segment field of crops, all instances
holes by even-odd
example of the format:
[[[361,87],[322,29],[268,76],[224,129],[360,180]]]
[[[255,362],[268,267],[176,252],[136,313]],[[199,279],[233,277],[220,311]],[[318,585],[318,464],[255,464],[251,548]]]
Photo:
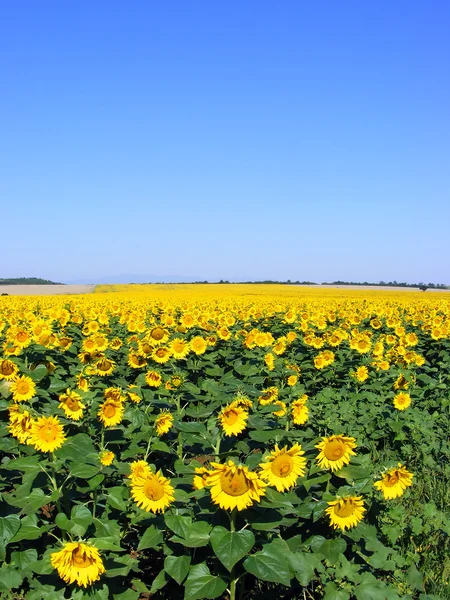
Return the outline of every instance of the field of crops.
[[[320,289],[289,286],[103,286],[90,296],[0,297],[0,455],[0,599],[55,600],[236,599],[375,600],[450,598],[450,296],[446,293],[426,293]]]

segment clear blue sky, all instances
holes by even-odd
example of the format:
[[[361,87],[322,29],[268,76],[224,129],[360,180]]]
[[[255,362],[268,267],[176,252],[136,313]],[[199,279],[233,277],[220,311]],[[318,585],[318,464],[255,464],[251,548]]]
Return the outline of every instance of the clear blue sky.
[[[214,279],[386,280],[450,282],[450,3],[443,1],[389,0],[303,1],[231,0],[223,1],[11,0],[0,3],[0,183],[2,254],[0,276],[38,276],[65,281],[91,279],[123,274],[147,274]]]

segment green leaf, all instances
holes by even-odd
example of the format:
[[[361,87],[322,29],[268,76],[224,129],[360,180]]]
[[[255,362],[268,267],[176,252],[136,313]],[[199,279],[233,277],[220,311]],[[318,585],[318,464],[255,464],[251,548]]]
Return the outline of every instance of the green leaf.
[[[23,579],[22,575],[14,566],[10,565],[3,564],[0,570],[0,590],[8,591],[10,590],[19,588],[22,583]]]
[[[20,527],[19,531],[15,534],[11,541],[12,542],[16,542],[24,540],[34,540],[39,538],[47,529],[47,527],[40,527],[36,524],[38,523],[37,518],[35,514],[31,514],[22,518],[20,522]]]
[[[148,527],[141,538],[137,550],[139,551],[150,548],[155,548],[162,543],[163,539],[163,535],[161,531],[157,529],[153,524],[152,526]]]
[[[302,586],[306,587],[315,576],[315,570],[321,563],[321,558],[315,554],[299,552],[289,553],[287,556],[296,577]]]
[[[97,466],[81,463],[77,463],[70,466],[70,472],[73,477],[77,477],[83,479],[89,479],[98,473],[99,469]]]
[[[37,551],[34,549],[28,549],[21,552],[13,552],[11,556],[11,564],[15,566],[19,571],[24,572],[28,569],[30,565],[37,560]]]
[[[205,562],[192,566],[185,584],[185,591],[184,600],[200,600],[205,598],[210,599],[216,598],[222,594],[227,587],[225,581],[211,574]]]
[[[331,564],[337,563],[340,558],[344,553],[346,549],[347,545],[343,538],[335,538],[337,539],[327,540],[319,547],[318,552],[322,554]]]
[[[185,537],[176,536],[172,536],[170,540],[176,543],[180,543],[186,547],[192,548],[201,547],[207,545],[209,542],[210,537],[211,525],[203,521],[193,523]]]
[[[48,503],[49,497],[45,495],[44,490],[37,488],[32,490],[30,494],[26,498],[15,499],[13,505],[21,508],[23,513],[28,514],[34,513],[43,506]]]
[[[217,526],[212,531],[210,535],[210,539],[213,550],[215,554],[228,571],[231,571],[234,565],[248,554],[255,544],[255,535],[249,530],[236,531],[231,532],[221,526]]]
[[[36,473],[40,471],[40,457],[36,455],[35,455],[13,459],[5,466],[6,469],[11,470],[15,470],[25,472],[36,472]]]
[[[80,504],[73,507],[71,513],[70,526],[68,530],[72,533],[77,536],[83,536],[89,526],[92,522],[92,515],[90,510],[84,505]]]
[[[166,575],[165,571],[163,568],[155,578],[152,583],[152,585],[150,591],[150,595],[154,594],[161,589],[167,584],[168,579]]]
[[[350,594],[343,590],[339,590],[334,582],[328,582],[325,587],[325,593],[322,600],[347,600],[350,598]]]
[[[0,518],[0,538],[6,546],[10,541],[19,530],[20,528],[20,520],[19,516],[15,515],[8,515],[8,516]]]
[[[408,583],[413,589],[417,590],[424,591],[424,587],[423,576],[413,564],[408,571],[407,579]]]
[[[244,563],[245,569],[256,577],[263,580],[282,584],[289,587],[292,576],[289,560],[287,558],[290,551],[288,545],[283,540],[277,539],[272,542],[263,546],[263,550],[254,554],[246,559]]]
[[[28,374],[31,379],[35,382],[39,382],[40,381],[46,377],[48,373],[47,368],[45,365],[38,365],[34,370],[30,370]]]
[[[169,529],[173,531],[177,535],[183,537],[187,537],[192,526],[192,518],[187,516],[176,515],[170,514],[166,514],[164,518],[166,524]]]
[[[104,538],[97,537],[90,540],[95,547],[100,550],[119,551],[125,551],[120,545],[114,538],[110,537],[102,537]]]
[[[172,555],[167,557],[164,562],[164,567],[166,571],[180,586],[188,574],[191,561],[191,557],[183,555],[184,556],[176,556]]]
[[[127,502],[124,497],[127,493],[127,489],[123,486],[116,486],[108,489],[107,498],[107,503],[114,509],[122,511],[126,511],[127,506]]]

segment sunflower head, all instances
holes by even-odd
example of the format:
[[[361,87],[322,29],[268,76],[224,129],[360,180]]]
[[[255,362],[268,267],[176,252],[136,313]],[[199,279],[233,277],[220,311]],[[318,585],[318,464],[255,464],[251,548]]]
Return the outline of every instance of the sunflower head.
[[[332,471],[336,471],[342,468],[345,464],[349,464],[351,456],[356,454],[353,449],[356,448],[356,442],[355,438],[341,435],[333,435],[329,437],[323,437],[321,442],[315,446],[321,451],[317,457],[317,460],[320,467],[330,468]]]
[[[240,433],[245,430],[247,425],[248,413],[245,409],[232,403],[224,408],[219,415],[219,420],[225,435],[226,436],[238,435]]]
[[[70,584],[75,583],[82,587],[86,587],[99,579],[101,575],[106,571],[97,548],[81,542],[67,542],[60,551],[51,554],[51,564],[57,570],[58,574],[66,583]]]
[[[209,477],[206,480],[206,485],[210,487],[211,498],[213,502],[226,510],[232,510],[236,508],[239,511],[251,506],[254,502],[259,502],[261,498],[265,493],[265,488],[267,484],[254,473],[248,470],[247,466],[237,466],[231,460],[226,464],[212,463]]]
[[[261,472],[260,477],[281,492],[288,490],[295,486],[296,482],[299,477],[304,477],[306,470],[306,459],[302,457],[304,453],[300,445],[297,443],[289,449],[286,446],[281,449],[276,445],[274,450],[266,457],[265,462],[260,465]]]
[[[42,452],[52,452],[62,446],[66,439],[63,427],[58,418],[53,416],[41,417],[34,421],[30,432],[29,443]]]
[[[381,491],[385,499],[393,499],[402,496],[406,489],[412,485],[413,474],[406,469],[400,462],[398,466],[387,470],[382,476],[381,480],[374,483],[374,487]]]
[[[162,411],[155,420],[156,433],[160,437],[165,434],[169,432],[169,430],[173,427],[174,419],[173,415],[167,411]]]
[[[162,512],[174,501],[174,489],[168,479],[162,475],[161,471],[154,473],[149,469],[142,477],[131,477],[131,496],[140,508],[146,511],[155,513]]]
[[[349,529],[357,525],[363,518],[364,513],[366,510],[361,496],[346,496],[348,497],[339,498],[328,503],[328,507],[325,511],[328,515],[330,519],[330,523],[335,529],[338,528],[342,530]]]

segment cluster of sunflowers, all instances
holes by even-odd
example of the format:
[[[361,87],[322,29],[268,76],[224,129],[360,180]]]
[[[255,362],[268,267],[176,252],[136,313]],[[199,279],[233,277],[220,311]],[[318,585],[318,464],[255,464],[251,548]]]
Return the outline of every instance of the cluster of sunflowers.
[[[262,288],[258,297],[248,295],[248,288],[188,286],[176,289],[136,286],[132,291],[67,298],[0,298],[0,392],[3,398],[5,450],[10,471],[18,459],[35,457],[41,471],[49,471],[49,497],[56,503],[46,520],[40,513],[41,524],[62,542],[61,550],[53,549],[47,559],[65,583],[85,587],[97,582],[107,569],[100,553],[108,545],[98,534],[89,536],[99,509],[111,520],[108,489],[121,496],[116,505],[129,501],[117,520],[138,536],[130,550],[138,549],[145,519],[180,510],[201,522],[219,508],[229,513],[233,532],[238,512],[252,532],[252,510],[282,511],[278,524],[268,529],[283,538],[293,532],[303,535],[301,520],[283,512],[288,503],[308,505],[321,536],[328,535],[321,525],[327,521],[332,535],[341,535],[358,526],[368,513],[373,497],[380,503],[401,498],[414,482],[398,444],[393,446],[384,463],[374,461],[370,453],[383,435],[363,443],[370,424],[355,437],[343,434],[342,420],[328,416],[323,404],[328,389],[347,395],[355,413],[354,428],[364,417],[364,403],[373,390],[384,390],[372,409],[397,421],[419,407],[418,377],[427,364],[430,345],[446,343],[450,338],[450,312],[448,302],[439,296],[373,294],[371,298],[327,290],[324,298],[309,290]],[[86,433],[95,452],[85,456],[92,471],[92,486],[86,490],[78,485],[68,449],[72,440]],[[78,537],[52,515],[71,513],[70,497],[93,513],[90,523]],[[6,484],[6,494],[30,493],[25,471]],[[261,574],[248,562],[248,572],[258,578]],[[262,554],[270,538],[259,540]],[[354,451],[360,446],[366,450],[360,455]],[[11,509],[15,516],[21,500]],[[360,479],[352,474],[365,469]],[[205,500],[211,508],[202,513]]]

